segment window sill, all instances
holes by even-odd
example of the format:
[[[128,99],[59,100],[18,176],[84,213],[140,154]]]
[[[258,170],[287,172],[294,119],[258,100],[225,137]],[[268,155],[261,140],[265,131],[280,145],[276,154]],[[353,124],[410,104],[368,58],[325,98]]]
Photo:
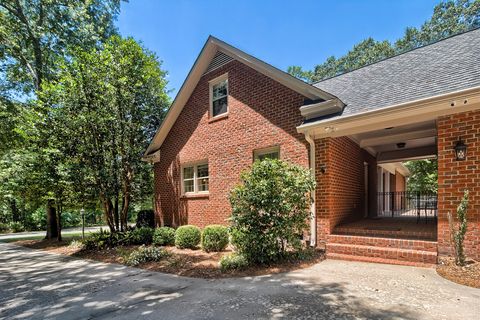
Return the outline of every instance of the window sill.
[[[208,123],[211,123],[221,120],[228,118],[228,113],[224,113],[226,114],[222,114],[215,117],[210,118],[208,121]]]
[[[196,199],[209,198],[209,193],[198,193],[196,194],[185,194],[180,197],[180,199]]]

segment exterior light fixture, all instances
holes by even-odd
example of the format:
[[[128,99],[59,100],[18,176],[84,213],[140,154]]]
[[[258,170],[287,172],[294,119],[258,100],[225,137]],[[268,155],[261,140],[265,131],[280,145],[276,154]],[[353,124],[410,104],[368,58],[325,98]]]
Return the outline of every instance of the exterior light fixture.
[[[467,149],[467,147],[463,142],[461,138],[457,141],[455,146],[454,148],[457,162],[458,161],[462,161],[466,159]]]
[[[321,164],[320,166],[320,170],[322,174],[325,174],[326,172],[326,168],[327,168],[326,164]]]
[[[406,144],[405,142],[399,142],[401,143],[397,143],[397,148],[399,148],[400,149],[405,148]]]
[[[82,240],[84,239],[85,223],[85,210],[82,208],[80,211],[81,216],[82,220]]]

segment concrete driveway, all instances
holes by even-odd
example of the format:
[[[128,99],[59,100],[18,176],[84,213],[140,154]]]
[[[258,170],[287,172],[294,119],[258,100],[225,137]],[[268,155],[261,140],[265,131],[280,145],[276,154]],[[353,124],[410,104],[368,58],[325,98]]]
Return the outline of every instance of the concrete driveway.
[[[46,231],[25,231],[27,232],[10,233],[6,233],[0,234],[0,241],[24,238],[30,238],[41,237],[46,235]],[[82,232],[82,227],[73,227],[71,228],[66,228],[61,230],[62,236],[80,233]],[[85,233],[86,235],[90,233],[99,231],[101,229],[105,230],[109,230],[109,226],[96,226],[92,227],[85,227]]]
[[[480,290],[454,284],[440,277],[431,269],[328,260],[304,270],[279,275],[216,280],[193,279],[158,273],[117,265],[81,260],[24,248],[10,244],[0,243],[0,319],[278,319],[477,319],[480,314]]]

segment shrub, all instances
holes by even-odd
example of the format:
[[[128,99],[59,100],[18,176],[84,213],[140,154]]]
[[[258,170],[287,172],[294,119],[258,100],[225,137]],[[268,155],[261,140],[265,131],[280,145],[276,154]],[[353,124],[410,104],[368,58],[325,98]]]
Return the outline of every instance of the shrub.
[[[220,261],[220,268],[222,272],[225,272],[233,270],[241,270],[247,268],[249,264],[247,259],[243,255],[235,253],[232,254],[223,256]]]
[[[73,240],[69,243],[69,247],[71,248],[83,250],[85,247],[84,243],[82,241],[78,240]]]
[[[143,227],[141,228],[137,228],[130,232],[131,234],[131,244],[143,244],[147,245],[152,243],[153,238],[154,230],[155,229],[147,227]]]
[[[179,248],[188,248],[192,249],[196,248],[199,244],[201,239],[201,233],[198,227],[191,225],[186,225],[178,228],[175,233],[175,246]]]
[[[146,262],[159,261],[170,254],[164,249],[157,247],[147,247],[143,245],[138,248],[129,254],[125,261],[126,264],[130,266],[136,266]]]
[[[456,225],[454,222],[452,216],[450,212],[448,212],[448,218],[450,230],[451,241],[454,249],[455,263],[460,266],[465,266],[464,242],[465,236],[467,229],[467,211],[469,199],[469,191],[465,189],[464,194],[458,207],[457,208],[457,216],[458,222]]]
[[[153,244],[162,246],[169,245],[174,245],[175,243],[175,229],[168,227],[160,227],[155,230],[153,237]]]
[[[207,252],[215,251],[213,252],[223,251],[229,243],[229,236],[227,227],[220,225],[212,225],[205,227],[202,233],[202,237],[201,242],[203,250]]]
[[[15,221],[13,221],[8,224],[8,228],[13,232],[15,233],[17,232],[21,232],[25,231],[24,227],[21,222]]]
[[[118,241],[118,235],[111,234],[108,232],[104,230],[100,229],[100,231],[93,233],[82,241],[85,249],[88,250],[95,250],[102,249],[108,247],[113,247],[117,245]]]
[[[5,223],[0,223],[0,233],[5,233],[9,231],[9,228],[7,224]]]
[[[155,227],[154,212],[154,211],[150,209],[151,210],[140,210],[137,214],[136,227],[139,228],[146,227],[153,228]]]
[[[262,161],[256,161],[250,171],[242,172],[241,177],[242,184],[233,189],[229,197],[232,209],[231,223],[232,243],[240,253],[251,263],[269,264],[283,257],[287,251],[293,251],[301,249],[300,235],[307,226],[307,220],[309,215],[310,193],[315,188],[315,180],[307,169],[278,160],[267,159]]]

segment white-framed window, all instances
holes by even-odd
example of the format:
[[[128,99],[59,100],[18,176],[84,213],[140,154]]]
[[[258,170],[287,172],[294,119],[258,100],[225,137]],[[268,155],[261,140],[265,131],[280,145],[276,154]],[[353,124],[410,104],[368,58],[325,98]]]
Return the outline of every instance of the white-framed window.
[[[254,151],[254,161],[258,160],[262,161],[266,159],[279,159],[280,157],[280,147],[278,146],[273,146],[275,147],[271,147],[263,149],[259,149]]]
[[[228,73],[214,79],[209,82],[210,92],[210,113],[211,117],[215,117],[229,113],[228,112]]]
[[[204,194],[209,192],[209,170],[207,162],[200,162],[195,164],[189,164],[182,166],[182,194]]]

